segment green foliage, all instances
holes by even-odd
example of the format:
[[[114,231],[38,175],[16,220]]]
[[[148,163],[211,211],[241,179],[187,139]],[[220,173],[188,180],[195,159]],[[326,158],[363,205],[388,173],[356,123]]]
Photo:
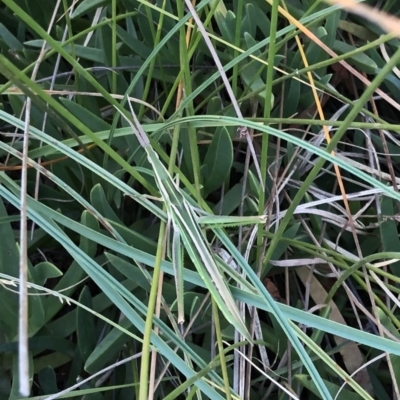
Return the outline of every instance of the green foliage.
[[[0,398],[20,399],[18,368],[18,308],[20,232],[22,137],[29,130],[26,207],[28,215],[28,314],[30,398],[42,398],[70,389],[60,397],[147,400],[147,383],[157,381],[153,398],[245,398],[240,380],[248,386],[249,399],[270,398],[291,398],[330,399],[388,399],[399,393],[399,273],[398,186],[399,78],[399,40],[383,33],[373,24],[318,1],[301,1],[278,2],[206,1],[195,6],[232,87],[233,100],[200,31],[187,11],[186,3],[172,1],[100,0],[63,1],[57,10],[48,2],[2,0],[0,7],[0,293]],[[149,140],[148,148],[136,137],[127,100]],[[284,17],[284,8],[314,35],[306,35]],[[342,179],[354,220],[349,221],[338,183]],[[370,80],[367,86],[345,69],[343,60]],[[251,135],[263,183],[245,137],[246,128]],[[313,84],[322,103],[325,122],[316,112]],[[148,349],[157,353],[154,377],[147,368],[152,356]],[[385,12],[397,13],[396,1],[386,1]],[[239,303],[239,316],[232,317],[232,295]],[[326,145],[322,125],[330,126],[331,143]],[[250,355],[248,368],[243,369],[237,359]],[[245,347],[247,331],[253,334],[254,345]],[[382,99],[371,100],[380,87]],[[338,55],[328,55],[321,43]],[[333,164],[340,166],[340,178],[334,170]],[[308,60],[306,67],[298,43]],[[244,117],[237,114],[236,102]]]

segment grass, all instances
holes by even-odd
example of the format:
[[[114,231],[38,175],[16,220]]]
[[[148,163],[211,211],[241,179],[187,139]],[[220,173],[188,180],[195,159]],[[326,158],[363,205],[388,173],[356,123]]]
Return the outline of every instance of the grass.
[[[399,85],[400,52],[396,1],[386,1],[378,12],[352,1],[253,1],[155,2],[123,0],[48,3],[2,0],[0,7],[0,120],[2,139],[0,143],[0,299],[3,309],[0,318],[0,394],[2,398],[179,399],[388,399],[400,397],[399,292],[398,179]]]

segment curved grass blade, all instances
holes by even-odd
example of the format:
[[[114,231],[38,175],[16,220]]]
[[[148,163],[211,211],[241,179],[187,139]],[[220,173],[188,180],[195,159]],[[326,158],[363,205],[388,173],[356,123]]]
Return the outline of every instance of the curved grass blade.
[[[75,245],[72,241],[49,216],[37,211],[42,205],[31,198],[28,198],[28,215],[30,219],[40,226],[64,247],[115,305],[136,327],[141,332],[143,332],[145,323],[140,314],[146,314],[147,308],[135,296],[91,258]],[[152,333],[152,342],[157,351],[172,362],[188,379],[196,375],[196,372],[187,365],[182,359],[161,336]],[[180,347],[185,353],[189,354],[192,358],[199,366],[204,367],[205,363],[178,336],[173,334],[168,326],[158,319],[154,318],[156,323],[162,331],[166,339],[170,341],[174,345]],[[196,382],[196,386],[211,398],[222,400],[222,397],[204,380]],[[20,206],[17,194],[11,192],[2,185],[0,185],[0,195],[6,199],[17,208]],[[16,192],[19,191],[12,182]],[[217,383],[221,384],[220,378]]]
[[[188,202],[159,159],[158,155],[151,146],[149,139],[140,124],[132,108],[130,108],[135,125],[122,114],[122,115],[128,122],[142,147],[145,149],[149,161],[153,168],[157,184],[166,207],[167,213],[173,224],[174,230],[180,232],[184,245],[190,256],[196,268],[225,318],[248,340],[252,343],[252,339],[240,315],[238,308],[225,280],[222,275],[212,254],[212,250],[204,237],[197,221],[197,217],[191,206]],[[176,279],[183,280],[183,275]]]
[[[392,340],[359,330],[283,304],[276,304],[286,317],[286,318],[312,328],[320,330],[381,351],[400,356],[400,343]],[[132,246],[117,241],[105,235],[75,221],[59,213],[44,205],[29,199],[29,203],[40,215],[44,215],[61,225],[104,247],[131,258],[152,268],[154,267],[155,257],[152,255],[137,249]],[[267,312],[271,312],[271,308],[260,295],[255,294],[233,287],[231,291],[235,298],[239,301],[244,302],[250,306],[258,308]],[[207,287],[197,272],[188,270],[184,270],[184,280],[194,285],[202,287]],[[0,185],[0,194],[17,207],[18,207],[18,200],[11,202],[12,198],[4,186]],[[174,272],[172,264],[167,261],[162,261],[162,270],[166,273],[172,275]],[[10,184],[13,188],[13,193],[17,189],[15,183],[9,180],[3,180],[2,183]],[[400,258],[400,253],[390,253],[386,256],[394,258]],[[168,332],[168,327],[163,325],[159,327],[165,332]],[[0,182],[2,177],[8,178],[4,175],[0,174]],[[368,259],[364,262],[369,262],[372,260]]]

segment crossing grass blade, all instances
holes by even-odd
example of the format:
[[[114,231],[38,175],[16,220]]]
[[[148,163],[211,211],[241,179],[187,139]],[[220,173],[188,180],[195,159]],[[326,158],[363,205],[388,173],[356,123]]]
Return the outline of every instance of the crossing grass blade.
[[[147,136],[140,124],[132,108],[131,109],[134,124],[122,114],[130,125],[140,144],[146,152],[148,160],[152,166],[158,187],[166,208],[168,216],[171,220],[174,231],[179,233],[185,248],[194,264],[198,272],[219,308],[227,320],[248,340],[252,343],[252,339],[247,329],[245,324],[240,315],[238,308],[230,291],[227,283],[216,262],[211,249],[197,221],[197,216],[195,212],[160,160],[157,153],[153,149]],[[181,283],[178,287],[183,287],[183,276],[175,277]]]
[[[200,223],[194,210],[159,159],[158,155],[152,147],[148,137],[138,120],[132,108],[131,109],[134,124],[124,115],[138,139],[139,143],[146,151],[148,160],[153,168],[159,190],[166,206],[168,216],[171,220],[174,228],[180,232],[184,246],[210,293],[227,320],[249,341],[253,342],[251,337],[243,321],[227,283],[220,271],[213,256],[212,251],[200,227]],[[272,313],[276,316],[282,328],[298,353],[314,380],[323,399],[333,399],[307,353],[301,344],[289,321],[285,318],[270,295],[257,278],[252,270],[245,265],[246,272],[252,277],[251,281],[260,292],[272,309]],[[237,253],[231,243],[226,242],[221,236],[217,235],[233,254]],[[263,220],[263,215],[257,218]],[[213,228],[215,233],[219,228]],[[235,255],[241,259],[241,255]]]
[[[184,322],[184,283],[182,278],[183,276],[183,257],[181,243],[181,235],[178,230],[174,230],[173,234],[172,247],[172,257],[175,277],[177,298],[178,318],[178,323],[181,324]]]

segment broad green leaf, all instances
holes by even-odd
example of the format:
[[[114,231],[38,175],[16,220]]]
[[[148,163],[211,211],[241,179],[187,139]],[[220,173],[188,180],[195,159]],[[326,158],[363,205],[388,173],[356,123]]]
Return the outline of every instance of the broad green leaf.
[[[135,248],[136,247],[150,254],[156,254],[156,242],[149,237],[148,232],[151,227],[141,228],[139,227],[144,225],[138,221],[131,227],[126,227],[125,225],[116,223],[112,221],[109,221],[110,224],[118,233],[124,240],[127,243],[135,244]]]
[[[307,47],[306,52],[306,56],[309,66],[325,60],[329,58],[329,55],[318,45],[314,41],[310,41],[309,45]],[[318,27],[315,32],[315,35],[324,43],[327,39],[327,30],[323,27]],[[319,75],[324,75],[326,72],[326,68],[315,72]],[[292,82],[299,82],[296,80],[292,80]]]
[[[104,130],[108,130],[110,127],[110,125],[104,121],[104,119],[99,116],[89,112],[87,108],[80,105],[75,102],[65,99],[61,97],[60,100],[63,105],[74,115],[81,120],[85,122],[86,126],[90,129],[94,131]]]
[[[0,272],[15,277],[19,277],[19,249],[15,241],[13,231],[9,223],[4,223],[0,225],[0,237],[2,238],[0,256]],[[0,325],[6,337],[10,340],[14,340],[17,335],[18,329],[18,306],[19,302],[17,293],[9,290],[2,285],[0,288],[0,299],[3,305],[3,311],[0,315]],[[30,295],[28,299],[28,306],[29,314],[28,316],[29,334],[32,334],[41,328],[44,323],[44,312],[41,296]],[[0,200],[0,217],[6,217],[7,215],[3,202]],[[28,279],[34,282],[32,267],[28,260]],[[30,293],[35,294],[34,290]]]
[[[400,347],[398,343],[354,328],[341,325],[315,315],[281,304],[278,305],[287,318],[305,325],[354,341],[394,354],[400,355]],[[135,261],[146,264],[150,267],[154,267],[155,257],[136,250],[132,247],[116,241],[75,222],[39,203],[30,202],[32,215],[38,218],[38,222],[46,222],[38,217],[45,215],[52,218],[63,226],[67,226],[71,229],[78,232],[85,237],[128,257],[132,257],[134,252]],[[254,295],[232,287],[232,292],[237,300],[246,302],[250,305],[269,312],[270,308],[260,296]],[[204,283],[198,274],[189,270],[185,270],[184,273],[185,280],[197,286],[205,287]],[[10,197],[5,190],[4,186],[0,186],[0,194],[17,205],[18,201],[17,198]],[[163,271],[169,274],[173,274],[173,268],[170,262],[164,261],[162,264]],[[62,321],[63,327],[73,324]],[[40,214],[36,214],[36,208],[41,210]],[[129,289],[129,285],[123,285]]]
[[[249,4],[245,4],[245,8],[243,20],[242,20],[240,25],[241,29],[241,37],[246,36],[246,33],[250,35],[251,37],[255,37],[256,30],[256,26],[254,23],[254,8],[251,3],[247,3]]]
[[[61,316],[57,319],[52,320],[47,327],[48,331],[53,335],[57,337],[68,337],[76,331],[76,313],[77,311],[76,308]],[[93,300],[93,310],[97,313],[101,314],[106,312],[107,308],[113,305],[111,301],[104,293],[99,293]],[[134,284],[129,280],[125,280],[120,283],[124,287],[128,290],[132,290],[138,286]],[[70,352],[66,353],[72,357],[74,356]],[[55,302],[54,297],[50,297],[53,302]],[[65,344],[64,349],[69,349]],[[57,349],[61,353],[62,349]]]
[[[146,314],[146,308],[130,291],[123,287],[110,275],[105,273],[103,269],[90,258],[80,251],[76,245],[43,213],[37,213],[36,208],[44,206],[32,199],[28,199],[29,206],[28,211],[30,218],[47,230],[51,231],[52,235],[70,251],[74,258],[79,261],[82,268],[89,272],[92,277],[100,287],[139,330],[143,332],[144,328],[144,321],[140,317],[135,310],[136,308],[142,314]],[[195,375],[194,371],[187,366],[176,354],[170,347],[163,344],[165,341],[155,334],[152,338],[154,344],[162,354],[172,361],[177,368],[189,378]],[[175,335],[171,334],[170,329],[162,321],[155,318],[155,321],[163,332],[167,340],[172,340],[173,344],[179,342],[179,346],[199,365],[204,366],[204,362],[181,340]],[[198,387],[206,394],[218,399],[222,399],[206,382],[202,381],[197,383]],[[4,186],[0,184],[0,194],[5,197],[16,206],[19,204],[17,197],[13,195],[10,197],[11,192],[6,191]],[[3,179],[3,183],[11,184],[13,191],[16,189],[14,182]],[[217,382],[221,383],[221,379],[212,372],[210,373]],[[129,306],[122,298],[127,298],[130,303],[134,305],[135,309]],[[66,357],[59,358],[58,363],[66,362]],[[114,290],[116,286],[119,287],[118,291]],[[55,215],[61,216],[57,212]],[[46,362],[45,358],[42,363]],[[4,176],[0,173],[0,177]]]
[[[291,82],[287,85],[287,89],[285,91],[285,101],[283,104],[284,115],[288,117],[297,113],[297,111],[299,108],[300,93],[301,85],[299,81],[295,80],[291,80]]]
[[[392,218],[396,213],[393,207],[398,205],[394,204],[393,200],[387,197],[381,197],[381,205],[382,215],[385,216],[379,226],[380,231],[381,243],[384,251],[399,251],[400,247],[400,242],[397,229],[397,222]],[[395,276],[400,276],[400,260],[390,265],[390,268]]]
[[[17,277],[19,273],[19,257],[18,248],[16,245],[14,237],[14,233],[9,223],[2,223],[0,226],[1,247],[0,256],[0,272]],[[18,327],[18,296],[4,287],[0,285],[0,299],[2,306],[2,313],[0,313],[0,323],[1,329],[6,336],[10,339],[16,335]],[[4,206],[3,201],[0,201],[0,218],[6,218],[8,215]]]
[[[365,27],[360,24],[351,21],[345,20],[340,20],[338,24],[338,28],[355,36],[358,38],[362,39],[364,41],[373,41],[376,37],[371,31],[368,27]]]
[[[47,280],[48,279],[53,278],[57,278],[63,275],[63,274],[55,265],[51,263],[46,261],[47,262],[42,262],[36,265],[33,269],[34,282],[40,285],[44,285]]]
[[[216,130],[204,160],[204,164],[207,168],[207,176],[204,177],[204,190],[206,195],[221,187],[221,186],[230,174],[233,160],[233,151],[232,142],[229,133],[226,128],[221,128]]]
[[[329,48],[333,47],[336,36],[341,19],[341,12],[339,11],[338,11],[330,13],[326,18],[325,27],[328,35],[326,39],[325,43]]]
[[[95,348],[89,356],[87,357],[84,368],[88,373],[92,374],[104,368],[106,364],[117,359],[119,353],[122,347],[130,338],[126,334],[115,328],[113,328]],[[125,329],[131,330],[133,325],[130,321],[125,318],[119,322],[119,325]]]
[[[132,35],[130,32],[126,31],[119,26],[117,26],[117,32],[118,36],[132,51],[143,59],[145,59],[149,56],[151,52],[151,48],[145,45],[142,41],[138,40],[138,38]],[[139,68],[140,66],[140,59],[137,59],[137,64]]]
[[[40,371],[38,375],[39,384],[40,386],[41,394],[54,394],[58,392],[57,381],[56,375],[54,370],[51,366],[47,366]]]
[[[143,271],[142,271],[136,266],[111,253],[105,252],[105,256],[110,262],[113,266],[115,268],[122,274],[132,282],[134,288],[139,287],[149,292],[150,287],[150,283],[147,277],[146,278]]]
[[[14,36],[12,32],[10,32],[4,24],[0,23],[0,38],[2,38],[7,46],[8,46],[10,50],[17,51],[21,51],[25,48],[24,47],[20,41]]]
[[[232,43],[234,43],[235,39],[235,25],[236,17],[234,13],[230,10],[228,10],[225,16],[221,17],[222,16],[217,16],[216,18],[218,26],[221,32],[221,36],[226,40],[227,40]]]
[[[354,55],[353,55],[346,59],[347,62],[355,66],[368,74],[376,73],[378,67],[374,61],[368,56],[364,53],[359,53]],[[335,40],[333,49],[340,54],[351,53],[357,49],[349,44],[339,40]]]
[[[252,15],[257,26],[262,32],[264,36],[264,37],[268,37],[270,34],[270,25],[271,23],[265,12],[259,8],[259,5],[254,3],[250,3],[252,4],[255,11]]]
[[[260,76],[263,69],[263,65],[258,62],[253,61],[249,63],[241,69],[241,77],[246,85],[253,91],[257,93],[257,96],[260,101],[265,101],[265,84],[264,80]],[[244,37],[248,48],[252,48],[254,46],[255,42],[254,38],[247,32],[245,32]],[[275,103],[271,92],[271,99],[270,97],[271,104]],[[257,56],[259,52],[255,52]]]
[[[96,340],[97,342],[95,323],[93,314],[88,313],[87,311],[79,307],[78,306],[77,313],[76,323],[77,331],[77,340],[82,359],[85,362],[96,346]],[[89,290],[87,286],[84,286],[80,294],[79,301],[81,303],[87,307],[93,309],[92,297]]]
[[[235,184],[224,196],[223,203],[222,201],[216,204],[213,208],[213,212],[218,215],[218,214],[227,215],[231,215],[235,209],[239,206],[241,202],[241,198],[243,190],[243,184]]]
[[[110,0],[84,0],[80,2],[79,3],[77,7],[76,7],[71,16],[71,20],[78,17],[96,8],[106,5],[109,1]]]
[[[100,214],[106,218],[119,224],[123,224],[122,223],[119,218],[108,202],[105,195],[104,191],[101,185],[97,183],[92,189],[90,195],[92,205],[98,210]]]
[[[84,278],[85,274],[76,261],[73,261],[55,287],[55,290],[63,290],[64,295],[71,296],[77,288],[76,284]],[[50,321],[64,305],[59,301],[55,301],[51,298],[46,298],[44,301],[44,307],[46,314],[46,321]],[[89,240],[84,236],[80,236],[80,247],[88,256],[93,257],[95,256],[97,249],[97,242]],[[99,231],[99,224],[97,219],[92,214],[87,211],[83,211],[81,218],[81,223],[86,226],[95,231]],[[73,326],[72,319],[69,326]]]

